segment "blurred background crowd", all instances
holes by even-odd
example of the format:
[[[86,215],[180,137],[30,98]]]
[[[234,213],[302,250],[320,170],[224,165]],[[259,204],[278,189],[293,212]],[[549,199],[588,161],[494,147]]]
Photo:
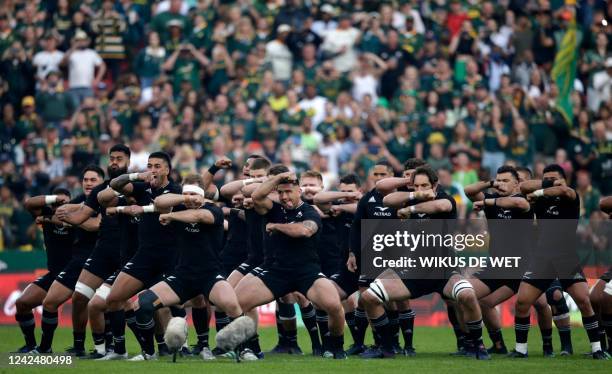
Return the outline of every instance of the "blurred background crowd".
[[[505,163],[527,166],[538,176],[546,163],[557,162],[566,170],[570,183],[580,192],[584,220],[596,214],[600,195],[612,195],[612,30],[609,24],[612,3],[601,0],[387,0],[2,0],[0,10],[0,248],[41,248],[40,232],[23,206],[24,197],[47,193],[57,185],[79,193],[79,173],[86,164],[95,163],[105,167],[108,148],[119,141],[128,144],[132,151],[131,170],[144,170],[149,152],[164,150],[172,156],[174,178],[206,168],[223,154],[233,159],[236,170],[218,174],[217,185],[236,177],[246,155],[257,152],[298,172],[311,168],[323,174],[326,188],[332,188],[340,176],[353,171],[365,181],[374,162],[384,157],[400,173],[407,158],[422,157],[439,171],[442,186],[454,194],[466,217],[471,212],[461,187],[488,177]],[[571,116],[563,115],[556,104],[560,90],[551,72],[565,34],[576,20],[577,69],[570,95]]]

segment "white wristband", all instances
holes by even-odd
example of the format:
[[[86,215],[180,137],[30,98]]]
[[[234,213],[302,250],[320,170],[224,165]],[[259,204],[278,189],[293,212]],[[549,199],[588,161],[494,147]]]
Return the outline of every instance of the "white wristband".
[[[131,181],[135,181],[139,179],[139,173],[130,173],[129,176],[129,180]]]
[[[146,213],[151,213],[155,212],[155,210],[154,205],[146,205],[148,206],[143,206],[143,212]]]
[[[409,207],[409,210],[411,214],[414,214],[416,211],[416,209],[414,205],[413,205]]]
[[[56,203],[57,199],[57,195],[45,195],[45,205],[51,205],[55,203]]]
[[[415,192],[410,192],[409,195],[409,200],[414,200],[415,198]]]
[[[118,206],[116,209],[117,212],[120,213],[124,211],[125,207],[126,206]]]
[[[545,196],[544,195],[544,189],[538,189],[533,192],[534,196],[539,197]]]

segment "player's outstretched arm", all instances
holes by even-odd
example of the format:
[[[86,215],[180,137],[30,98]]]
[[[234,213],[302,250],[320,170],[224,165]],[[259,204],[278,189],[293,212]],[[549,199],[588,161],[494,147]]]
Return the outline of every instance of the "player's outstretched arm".
[[[267,178],[263,177],[260,178],[251,178],[240,180],[233,181],[226,184],[221,187],[220,192],[221,195],[229,199],[235,195],[235,194],[240,193],[242,189],[247,187],[254,186],[249,189],[252,192],[257,187],[252,185],[263,182]]]
[[[163,225],[165,225],[173,221],[176,221],[186,223],[193,223],[214,224],[214,217],[212,213],[208,210],[204,209],[186,209],[188,210],[181,211],[162,214],[160,215],[159,220]]]
[[[172,194],[170,193],[168,194],[161,195],[155,198],[154,203],[155,208],[159,211],[162,211],[173,207],[191,200],[190,198],[196,195],[192,195]],[[198,196],[203,204],[203,197]]]
[[[377,182],[375,188],[380,192],[385,195],[394,191],[399,188],[403,187],[409,184],[410,182],[409,178],[397,177],[392,177],[390,178],[386,178]]]
[[[413,214],[417,214],[422,213],[432,215],[430,214],[435,214],[448,212],[452,211],[452,204],[449,200],[445,199],[437,199],[439,200],[428,201],[420,203],[401,209],[397,212],[399,217],[407,217]]]
[[[488,206],[497,206],[504,209],[517,210],[521,211],[526,212],[530,210],[530,205],[528,201],[524,197],[512,196],[506,196],[508,197],[489,198],[483,200],[483,205]]]
[[[480,181],[475,183],[465,186],[464,191],[467,197],[473,202],[478,201],[482,201],[485,197],[484,193],[483,193],[486,189],[495,187],[495,181]]]
[[[282,224],[278,223],[270,223],[266,225],[266,230],[269,232],[279,232],[284,234],[293,238],[301,238],[310,237],[314,235],[318,230],[318,225],[314,221],[308,220],[303,222]]]
[[[42,208],[46,206],[56,205],[62,205],[68,203],[68,197],[64,195],[39,195],[26,199],[24,206],[29,212],[35,216],[39,216],[42,212]]]

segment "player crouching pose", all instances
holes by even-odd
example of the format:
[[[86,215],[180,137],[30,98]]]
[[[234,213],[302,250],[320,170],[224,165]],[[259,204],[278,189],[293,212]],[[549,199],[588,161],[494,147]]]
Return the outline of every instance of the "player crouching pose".
[[[172,225],[177,237],[178,257],[174,270],[161,281],[139,294],[135,307],[137,323],[141,325],[153,324],[154,311],[163,307],[183,304],[201,294],[232,318],[237,318],[243,314],[232,287],[221,274],[223,270],[219,255],[223,242],[223,214],[220,208],[204,198],[203,179],[197,175],[190,175],[184,179],[182,194],[165,194],[157,197],[154,203],[157,210],[164,213],[159,215],[159,220],[162,225]],[[151,336],[142,338],[146,341],[153,341],[153,329],[149,329]]]

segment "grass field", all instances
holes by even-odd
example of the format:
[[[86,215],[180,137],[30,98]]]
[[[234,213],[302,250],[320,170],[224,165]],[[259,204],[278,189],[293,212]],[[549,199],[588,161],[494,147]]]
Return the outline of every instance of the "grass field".
[[[399,356],[394,359],[382,360],[368,360],[352,357],[345,361],[327,360],[310,356],[310,345],[307,333],[304,329],[300,329],[299,339],[300,345],[305,352],[305,356],[267,355],[265,359],[257,362],[236,363],[229,359],[222,358],[211,362],[205,362],[197,358],[179,358],[177,363],[172,363],[170,358],[164,357],[157,361],[145,362],[98,362],[78,359],[73,367],[36,367],[8,368],[6,355],[2,355],[0,366],[0,373],[22,371],[29,373],[52,372],[129,373],[192,373],[198,371],[205,371],[211,373],[268,373],[272,372],[297,373],[361,373],[365,372],[376,373],[383,372],[396,373],[408,371],[418,373],[429,372],[436,373],[457,372],[469,374],[482,373],[492,374],[525,372],[554,373],[612,373],[612,361],[595,361],[582,355],[589,347],[585,332],[580,328],[574,328],[573,335],[575,354],[570,357],[559,357],[548,359],[542,357],[540,334],[536,328],[531,330],[529,342],[530,346],[530,357],[526,360],[509,359],[502,356],[494,356],[491,361],[477,361],[473,359],[452,357],[448,355],[454,348],[454,336],[450,328],[433,328],[421,327],[415,329],[415,345],[418,356],[409,358]],[[9,352],[24,344],[18,327],[0,327],[0,353]],[[71,329],[59,328],[54,343],[54,351],[59,353],[72,343]],[[261,345],[264,350],[270,349],[276,342],[275,328],[260,329]],[[137,344],[128,329],[128,353],[137,354]],[[504,331],[507,344],[513,347],[514,335],[512,329]],[[558,336],[555,330],[554,335],[555,349],[559,347]],[[195,341],[195,334],[192,328],[189,333],[191,342]],[[350,344],[350,338],[347,332],[346,347]],[[91,339],[88,335],[87,345],[91,345]]]

